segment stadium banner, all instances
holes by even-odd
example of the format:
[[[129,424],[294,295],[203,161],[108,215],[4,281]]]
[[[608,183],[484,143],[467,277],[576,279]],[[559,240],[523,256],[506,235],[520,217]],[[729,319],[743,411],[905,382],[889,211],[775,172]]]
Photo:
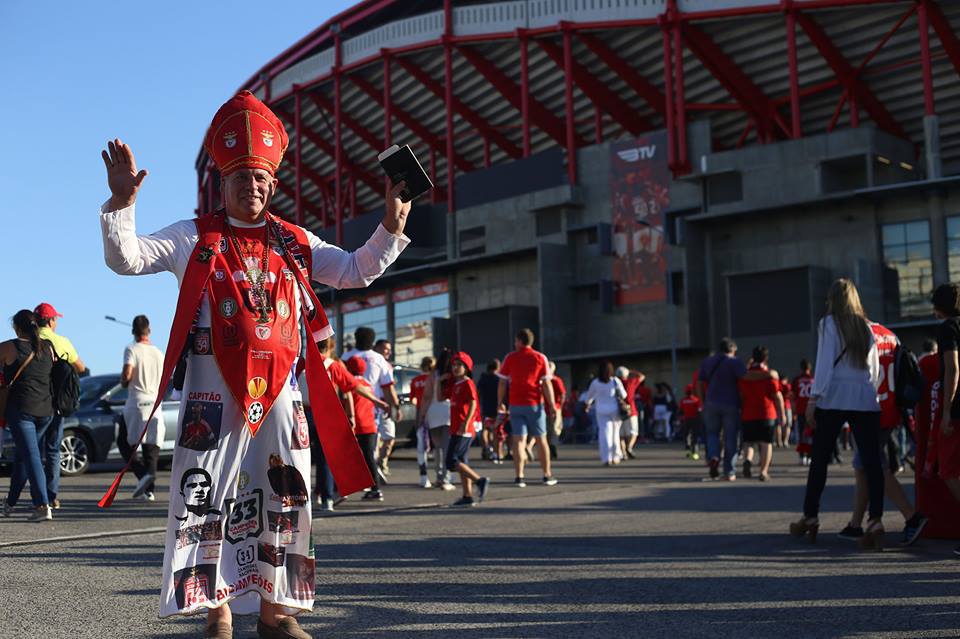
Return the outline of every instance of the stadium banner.
[[[667,297],[666,273],[667,269],[663,211],[669,206],[669,183],[670,177],[667,154],[667,136],[664,130],[610,144],[610,186],[612,198],[612,236],[614,253],[613,278],[616,289],[616,302],[618,306],[650,302],[665,302]]]

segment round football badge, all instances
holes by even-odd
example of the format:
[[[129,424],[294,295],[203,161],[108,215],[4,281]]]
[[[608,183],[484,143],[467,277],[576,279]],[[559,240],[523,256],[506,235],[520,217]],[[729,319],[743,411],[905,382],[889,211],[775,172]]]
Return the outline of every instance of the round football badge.
[[[290,306],[285,300],[281,299],[277,303],[277,313],[281,318],[286,319],[290,314]]]
[[[229,319],[236,315],[238,308],[237,301],[230,297],[227,297],[221,301],[219,308],[221,315],[225,318]]]
[[[257,424],[262,419],[264,412],[264,406],[259,402],[253,402],[249,407],[247,411],[247,419],[250,424]]]
[[[238,476],[237,487],[239,490],[243,490],[249,485],[250,481],[250,477],[249,473],[245,471],[241,471]]]
[[[216,281],[225,281],[226,279],[226,272],[218,269],[214,271],[214,277]]]
[[[264,395],[267,389],[267,383],[265,379],[261,377],[254,377],[248,381],[247,388],[250,397],[254,399],[258,399]]]
[[[272,334],[272,330],[269,326],[263,325],[257,325],[255,328],[255,333],[258,339],[263,340],[269,340]]]

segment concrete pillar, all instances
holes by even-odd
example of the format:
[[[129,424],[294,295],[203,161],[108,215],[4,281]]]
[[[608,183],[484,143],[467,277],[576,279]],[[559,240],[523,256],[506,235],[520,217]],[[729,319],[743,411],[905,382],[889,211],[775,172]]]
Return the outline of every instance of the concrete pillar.
[[[924,142],[927,179],[936,179],[942,177],[942,170],[940,146],[939,120],[937,115],[929,115],[924,117]]]
[[[927,204],[933,266],[933,282],[935,286],[949,282],[949,271],[944,203],[942,194],[932,192],[927,195]]]

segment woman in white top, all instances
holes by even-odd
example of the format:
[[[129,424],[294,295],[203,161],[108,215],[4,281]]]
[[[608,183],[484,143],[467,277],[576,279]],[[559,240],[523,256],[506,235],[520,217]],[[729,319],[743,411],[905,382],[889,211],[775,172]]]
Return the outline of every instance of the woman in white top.
[[[607,466],[620,463],[621,459],[621,453],[619,443],[619,437],[622,421],[618,399],[626,399],[626,392],[621,382],[614,374],[614,365],[609,361],[602,364],[598,371],[597,377],[593,379],[583,399],[587,408],[595,402],[596,408],[596,415],[599,428],[598,438],[601,461]]]
[[[882,523],[884,488],[880,446],[880,409],[877,393],[881,374],[877,347],[856,288],[850,280],[841,278],[833,283],[828,294],[827,315],[820,321],[818,347],[813,387],[806,413],[806,422],[815,428],[812,453],[804,503],[804,517],[790,526],[791,533],[798,536],[809,536],[811,543],[815,542],[819,526],[818,517],[821,496],[826,482],[827,468],[837,437],[844,423],[849,423],[864,464],[870,498],[868,525],[861,540],[862,547],[879,549],[882,545],[884,531]]]
[[[449,442],[450,406],[448,387],[450,383],[450,374],[449,370],[451,355],[450,349],[444,348],[439,355],[436,368],[426,381],[423,392],[422,403],[423,408],[418,410],[428,427],[435,463],[437,485],[444,490],[454,490],[445,463],[446,450]]]

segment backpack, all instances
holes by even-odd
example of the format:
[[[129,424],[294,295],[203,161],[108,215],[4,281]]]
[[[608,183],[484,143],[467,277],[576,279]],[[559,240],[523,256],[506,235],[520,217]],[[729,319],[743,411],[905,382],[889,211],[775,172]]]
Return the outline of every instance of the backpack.
[[[898,345],[896,349],[894,365],[895,399],[897,406],[901,409],[913,409],[922,398],[926,385],[916,357],[908,348]]]
[[[61,416],[70,416],[78,409],[80,393],[79,376],[74,366],[59,356],[53,363],[51,373],[51,392],[54,410]]]

